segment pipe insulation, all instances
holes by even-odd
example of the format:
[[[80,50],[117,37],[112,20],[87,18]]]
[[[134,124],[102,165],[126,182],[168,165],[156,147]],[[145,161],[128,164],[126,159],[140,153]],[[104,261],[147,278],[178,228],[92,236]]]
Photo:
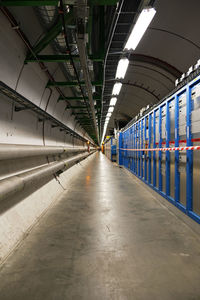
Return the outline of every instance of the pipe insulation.
[[[68,148],[61,146],[44,146],[24,145],[3,144],[0,144],[0,160],[13,159],[28,157],[39,156],[53,155],[60,154],[69,154],[85,152],[88,148],[73,147],[75,148]]]
[[[60,161],[49,163],[48,166],[43,166],[27,172],[24,172],[18,175],[12,176],[8,178],[1,180],[0,181],[0,201],[8,197],[13,195],[17,192],[23,191],[25,188],[33,183],[37,183],[38,182],[43,178],[50,176],[61,170],[64,171],[70,168],[77,163],[88,157],[88,156],[94,152],[94,151],[90,153],[88,153],[80,154],[68,159]]]

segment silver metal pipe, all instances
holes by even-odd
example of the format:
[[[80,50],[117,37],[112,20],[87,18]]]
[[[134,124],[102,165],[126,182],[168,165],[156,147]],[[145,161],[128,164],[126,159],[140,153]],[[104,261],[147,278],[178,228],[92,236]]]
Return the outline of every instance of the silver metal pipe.
[[[26,172],[22,173],[18,175],[12,176],[8,178],[1,180],[0,181],[0,201],[8,197],[13,195],[17,192],[23,191],[24,189],[25,188],[34,182],[35,183],[39,182],[41,179],[52,175],[61,170],[64,171],[68,169],[74,165],[87,157],[91,154],[95,152],[93,151],[94,152],[88,153],[80,154],[68,159],[56,162],[49,163],[47,166],[37,167],[39,168]]]
[[[28,157],[52,155],[68,153],[79,153],[83,152],[87,150],[87,148],[81,148],[77,147],[73,148],[69,148],[56,146],[42,146],[26,145],[0,144],[0,160],[12,159]]]

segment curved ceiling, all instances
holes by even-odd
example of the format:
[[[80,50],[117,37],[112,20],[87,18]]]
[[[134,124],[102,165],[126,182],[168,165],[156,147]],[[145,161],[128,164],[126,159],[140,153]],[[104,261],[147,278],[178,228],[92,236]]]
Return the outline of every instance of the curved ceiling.
[[[198,13],[200,9],[200,1],[196,0],[192,1],[182,0],[155,0],[154,5],[157,11],[153,20],[135,51],[130,55],[130,63],[125,77],[123,81],[123,85],[114,111],[107,128],[107,133],[112,132],[113,128],[121,123],[123,125],[130,120],[137,114],[141,108],[150,104],[154,104],[164,97],[175,88],[175,80],[180,77],[182,73],[186,72],[190,66],[196,63],[200,56],[200,39],[198,21],[199,18]]]

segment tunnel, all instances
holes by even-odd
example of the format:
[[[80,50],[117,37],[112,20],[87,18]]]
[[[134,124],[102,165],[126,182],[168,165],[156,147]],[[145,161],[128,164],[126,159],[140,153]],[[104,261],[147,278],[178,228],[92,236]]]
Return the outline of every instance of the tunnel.
[[[200,2],[195,0],[0,0],[0,300],[200,300],[200,48],[199,21]]]

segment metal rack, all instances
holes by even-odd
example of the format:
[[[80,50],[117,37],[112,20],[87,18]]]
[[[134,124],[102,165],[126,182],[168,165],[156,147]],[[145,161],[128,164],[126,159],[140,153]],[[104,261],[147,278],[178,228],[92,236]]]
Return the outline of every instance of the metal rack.
[[[174,92],[169,95],[157,105],[151,108],[137,121],[130,122],[128,126],[121,131],[119,135],[119,164],[122,165],[146,183],[182,211],[199,223],[200,223],[200,189],[199,185],[200,177],[200,152],[197,148],[191,146],[200,146],[200,75],[194,77],[195,73],[186,81],[185,85],[177,87]]]
[[[46,112],[26,98],[9,87],[4,83],[0,80],[0,93],[4,94],[5,95],[10,99],[12,99],[15,103],[15,111],[18,112],[24,110],[28,110],[33,112],[38,116],[38,120],[41,121],[48,121],[50,122],[52,127],[57,127],[61,130],[66,132],[66,134],[70,134],[76,138],[83,141],[83,142],[87,142],[87,139],[84,138],[80,135],[58,120],[53,117],[53,116]]]

